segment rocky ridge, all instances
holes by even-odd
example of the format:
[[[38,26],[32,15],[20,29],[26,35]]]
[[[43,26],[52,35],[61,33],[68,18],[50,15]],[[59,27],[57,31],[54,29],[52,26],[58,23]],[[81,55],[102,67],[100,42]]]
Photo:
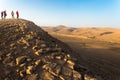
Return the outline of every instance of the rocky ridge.
[[[33,23],[33,22],[21,19],[8,19],[6,20],[0,20],[0,72],[0,80],[72,80],[77,80],[82,76],[78,72],[73,69],[76,59],[77,60],[74,53],[67,45],[60,41],[52,37],[38,26]]]

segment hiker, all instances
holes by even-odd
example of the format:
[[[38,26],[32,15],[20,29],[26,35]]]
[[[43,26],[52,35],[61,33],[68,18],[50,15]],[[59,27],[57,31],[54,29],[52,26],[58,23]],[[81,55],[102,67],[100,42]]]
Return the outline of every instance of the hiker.
[[[4,14],[4,19],[5,19],[7,15],[6,10],[2,13]]]
[[[19,13],[20,12],[16,11],[17,19],[19,18]]]
[[[3,10],[1,13],[1,19],[3,19]]]
[[[14,17],[14,12],[12,10],[11,15],[13,19]]]

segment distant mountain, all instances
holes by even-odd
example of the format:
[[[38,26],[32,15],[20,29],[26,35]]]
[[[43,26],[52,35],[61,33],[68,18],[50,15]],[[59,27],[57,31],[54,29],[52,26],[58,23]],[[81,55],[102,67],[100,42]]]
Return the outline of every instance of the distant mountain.
[[[53,33],[64,34],[75,36],[79,36],[77,37],[82,36],[89,38],[90,39],[94,39],[102,41],[112,42],[117,43],[115,42],[120,43],[120,29],[114,28],[93,28],[95,27],[91,28],[78,28],[64,27],[59,27],[61,28],[57,27],[43,27],[44,30],[51,34]]]

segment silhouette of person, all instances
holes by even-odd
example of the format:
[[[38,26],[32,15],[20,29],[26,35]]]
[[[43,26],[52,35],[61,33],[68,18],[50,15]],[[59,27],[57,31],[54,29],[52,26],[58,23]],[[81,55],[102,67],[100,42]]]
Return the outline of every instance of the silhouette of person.
[[[11,15],[13,19],[14,17],[14,12],[12,10]]]
[[[5,19],[7,15],[6,10],[2,13],[4,14],[4,19]]]
[[[16,11],[17,19],[19,18],[19,13],[20,12]]]
[[[1,19],[3,19],[3,10],[1,13]]]

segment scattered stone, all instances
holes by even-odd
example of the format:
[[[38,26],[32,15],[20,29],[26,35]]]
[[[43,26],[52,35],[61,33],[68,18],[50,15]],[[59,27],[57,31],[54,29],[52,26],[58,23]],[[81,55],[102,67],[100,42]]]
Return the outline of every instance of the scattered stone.
[[[31,70],[33,69],[33,66],[28,66],[26,70],[26,74],[31,74]]]
[[[18,65],[24,62],[26,58],[26,56],[21,56],[17,58],[16,59],[16,65]]]
[[[38,26],[33,23],[33,22],[21,19],[18,20],[14,19],[8,19],[4,20],[0,20],[0,63],[0,80],[76,80],[80,78],[80,73],[76,72],[73,68],[76,57],[74,56],[70,56],[74,53],[67,45],[60,41],[52,37]]]

